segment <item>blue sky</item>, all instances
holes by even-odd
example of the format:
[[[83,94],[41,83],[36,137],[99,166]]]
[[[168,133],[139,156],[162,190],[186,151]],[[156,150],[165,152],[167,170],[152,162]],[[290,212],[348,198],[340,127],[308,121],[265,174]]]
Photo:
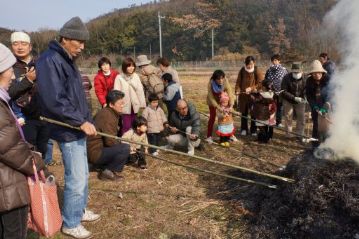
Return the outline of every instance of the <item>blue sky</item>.
[[[147,3],[151,0],[69,0],[9,0],[0,0],[1,11],[0,18],[0,27],[8,28],[12,30],[16,30],[35,31],[44,28],[58,29],[68,20],[74,16],[79,16],[82,20],[86,22],[100,15],[110,12],[114,9],[126,8],[133,4],[139,5],[142,3]]]

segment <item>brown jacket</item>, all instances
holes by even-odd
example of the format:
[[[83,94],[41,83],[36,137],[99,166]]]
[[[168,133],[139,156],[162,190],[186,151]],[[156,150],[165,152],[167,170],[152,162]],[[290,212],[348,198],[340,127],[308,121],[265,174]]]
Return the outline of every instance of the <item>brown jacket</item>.
[[[250,101],[250,95],[245,93],[246,88],[250,87],[252,93],[255,92],[260,89],[264,76],[263,72],[259,70],[259,69],[256,65],[253,73],[248,73],[243,66],[239,72],[235,87],[235,93],[240,95],[239,96],[239,112],[244,113],[246,107]]]
[[[111,108],[107,106],[99,111],[94,118],[95,124],[97,131],[115,136],[117,136],[119,129],[118,124],[120,116]],[[87,144],[88,158],[91,163],[95,163],[100,158],[102,151],[104,147],[110,147],[116,144],[119,144],[120,142],[112,138],[100,136],[99,134],[95,136],[90,136],[87,140]]]
[[[213,107],[219,108],[219,97],[214,95],[211,84],[212,80],[210,80],[208,84],[207,102],[208,106]],[[224,91],[227,92],[227,93],[229,97],[229,102],[230,106],[233,106],[234,104],[234,96],[232,88],[227,78],[225,78],[224,83]]]
[[[28,144],[22,139],[14,118],[6,102],[0,99],[0,175],[0,212],[2,212],[28,205],[30,201],[29,192],[26,176],[34,175],[33,174],[32,160],[39,160],[40,156],[32,152]]]

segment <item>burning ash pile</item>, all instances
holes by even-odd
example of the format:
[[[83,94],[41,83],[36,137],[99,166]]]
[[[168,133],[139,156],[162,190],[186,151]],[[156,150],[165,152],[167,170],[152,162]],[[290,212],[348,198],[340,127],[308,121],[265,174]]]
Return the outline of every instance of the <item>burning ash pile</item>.
[[[269,192],[256,187],[251,190],[240,193],[244,201],[244,206],[252,212],[250,218],[251,230],[254,238],[341,238],[354,238],[359,239],[359,139],[359,113],[358,109],[359,99],[358,95],[359,83],[359,30],[358,26],[359,18],[359,0],[340,0],[328,14],[322,28],[329,34],[337,33],[337,47],[342,57],[341,67],[331,80],[333,109],[332,124],[329,130],[329,137],[321,147],[330,148],[334,151],[320,149],[314,152],[308,152],[291,160],[282,174],[296,181],[292,184],[282,184],[275,190]]]
[[[317,239],[322,238],[359,238],[359,165],[354,161],[349,159],[337,160],[328,160],[315,158],[312,152],[308,152],[292,159],[282,173],[283,176],[293,178],[296,182],[292,184],[284,183],[277,190],[269,191],[264,191],[260,188],[254,187],[250,191],[243,192],[242,199],[244,198],[244,206],[253,213],[249,217],[251,234],[256,238],[313,238]]]

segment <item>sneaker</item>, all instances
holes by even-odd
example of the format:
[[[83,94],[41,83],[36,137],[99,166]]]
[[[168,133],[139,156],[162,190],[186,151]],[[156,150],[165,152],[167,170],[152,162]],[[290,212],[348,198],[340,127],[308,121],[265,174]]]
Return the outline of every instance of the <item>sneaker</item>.
[[[208,143],[211,144],[213,143],[213,139],[210,135],[210,137],[208,137],[204,140]]]
[[[173,148],[173,146],[168,144],[169,145],[161,146],[160,148],[165,150],[168,149],[172,150]]]
[[[96,214],[90,210],[85,209],[82,218],[81,222],[93,222],[99,220],[101,216],[98,214]]]
[[[84,239],[91,238],[92,234],[91,232],[87,230],[80,224],[77,227],[73,228],[67,228],[63,226],[62,229],[62,233],[66,235],[70,236],[74,238],[80,239]]]
[[[230,147],[230,143],[229,142],[225,142],[225,147]]]
[[[284,128],[284,125],[281,123],[277,125],[277,127]]]
[[[106,170],[102,170],[98,175],[98,177],[100,180],[111,181],[115,181],[115,177],[112,171],[111,171],[107,169],[104,169]]]
[[[151,154],[154,156],[158,156],[159,155],[158,151],[156,151]]]
[[[233,142],[238,142],[238,138],[237,140],[236,135],[235,137],[234,135],[230,137],[230,140]]]
[[[143,169],[147,169],[147,164],[145,158],[141,158],[140,160],[139,158],[138,165],[139,168],[145,170]]]
[[[193,150],[189,150],[188,153],[189,156],[194,156],[194,148]]]
[[[256,134],[255,132],[250,134],[255,137],[257,136],[257,133]]]
[[[220,145],[224,147],[226,147],[226,142],[221,142]]]
[[[242,130],[241,133],[242,136],[246,136],[247,135],[247,131],[246,130]]]

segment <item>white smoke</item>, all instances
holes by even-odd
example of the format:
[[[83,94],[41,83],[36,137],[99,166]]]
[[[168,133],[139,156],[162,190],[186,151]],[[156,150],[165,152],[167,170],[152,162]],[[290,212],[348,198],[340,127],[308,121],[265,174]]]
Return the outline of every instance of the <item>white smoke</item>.
[[[359,162],[359,26],[359,0],[340,0],[335,6],[327,15],[323,24],[331,28],[326,30],[339,33],[340,42],[338,47],[342,60],[340,67],[337,67],[337,71],[331,81],[332,86],[334,90],[333,103],[333,114],[331,118],[332,123],[329,132],[330,136],[323,145],[323,147],[330,147],[341,157],[350,157]]]

